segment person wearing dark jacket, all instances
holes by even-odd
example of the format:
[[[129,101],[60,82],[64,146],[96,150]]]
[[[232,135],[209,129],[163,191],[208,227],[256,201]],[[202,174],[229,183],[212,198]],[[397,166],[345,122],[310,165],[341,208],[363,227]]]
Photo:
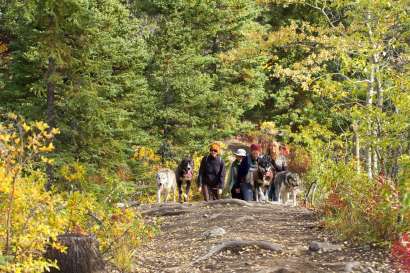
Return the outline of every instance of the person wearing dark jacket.
[[[201,160],[198,177],[198,191],[202,192],[205,201],[216,200],[220,198],[224,184],[225,177],[226,173],[225,164],[221,157],[219,155],[220,151],[220,147],[216,142],[210,146],[210,153]]]
[[[238,176],[237,183],[240,184],[235,186],[235,188],[239,186],[242,196],[245,201],[253,201],[253,190],[251,182],[252,176],[251,174],[257,169],[258,159],[261,153],[261,146],[258,144],[252,144],[250,147],[251,152],[243,159],[238,169]]]

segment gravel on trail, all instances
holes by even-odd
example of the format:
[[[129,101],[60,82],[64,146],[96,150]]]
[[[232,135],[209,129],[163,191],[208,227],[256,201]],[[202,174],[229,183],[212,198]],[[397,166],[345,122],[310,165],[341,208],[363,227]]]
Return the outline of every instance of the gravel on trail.
[[[201,202],[187,204],[145,205],[138,207],[148,222],[160,219],[160,233],[156,237],[142,245],[135,254],[135,260],[133,272],[143,273],[174,272],[186,272],[192,273],[199,272],[210,273],[225,272],[261,273],[310,272],[314,273],[327,272],[397,272],[390,261],[388,251],[367,246],[353,245],[348,242],[340,242],[335,235],[323,229],[315,213],[305,208],[286,206],[282,205],[234,202],[225,201],[209,204]]]

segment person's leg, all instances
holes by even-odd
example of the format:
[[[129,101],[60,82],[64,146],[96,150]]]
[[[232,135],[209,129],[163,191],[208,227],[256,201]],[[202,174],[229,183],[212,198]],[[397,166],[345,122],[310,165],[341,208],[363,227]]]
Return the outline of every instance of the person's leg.
[[[273,201],[278,201],[280,202],[282,198],[279,188],[279,186],[277,187],[275,187],[275,192],[274,190],[275,196],[275,200]]]
[[[209,196],[209,200],[216,200],[220,199],[218,197],[218,189],[213,187],[212,188],[210,187],[208,188]]]
[[[204,201],[208,201],[209,200],[209,196],[208,187],[207,185],[202,185],[202,191],[204,199]]]
[[[235,188],[232,188],[231,191],[231,196],[233,199],[237,197],[236,196]]]
[[[221,197],[219,193],[219,188],[215,188],[214,191],[215,189],[214,193],[215,195],[215,199],[213,200],[219,200]]]
[[[268,194],[270,202],[271,201],[277,201],[277,198],[275,190],[275,185],[272,183],[270,186],[269,190],[269,194]]]
[[[248,183],[241,183],[240,186],[241,191],[243,198],[243,200],[248,201],[253,201],[253,193],[252,186]]]
[[[236,188],[232,188],[231,191],[231,195],[233,199],[242,199],[241,193],[237,193],[236,190],[237,190]]]

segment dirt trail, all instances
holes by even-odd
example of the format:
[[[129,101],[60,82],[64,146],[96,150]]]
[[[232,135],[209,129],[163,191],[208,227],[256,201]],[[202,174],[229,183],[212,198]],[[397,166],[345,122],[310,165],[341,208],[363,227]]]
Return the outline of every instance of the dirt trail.
[[[251,203],[248,205],[243,201],[236,204],[207,204],[202,202],[182,205],[178,204],[162,206],[155,205],[138,208],[144,212],[147,222],[152,221],[158,217],[161,222],[161,231],[159,235],[139,248],[136,254],[135,272],[255,272],[259,273],[314,272],[395,272],[389,262],[387,254],[383,251],[364,246],[355,247],[346,243],[335,241],[336,237],[324,231],[320,226],[315,214],[306,209],[280,205]],[[232,240],[244,240],[248,242],[265,241],[281,246],[281,251],[264,250],[259,247],[249,246],[228,249],[212,255],[208,258],[203,257],[221,243]],[[314,252],[309,250],[307,246],[313,241],[323,242],[327,241],[342,248],[328,252]],[[215,228],[222,228],[213,231],[214,235],[205,234]]]

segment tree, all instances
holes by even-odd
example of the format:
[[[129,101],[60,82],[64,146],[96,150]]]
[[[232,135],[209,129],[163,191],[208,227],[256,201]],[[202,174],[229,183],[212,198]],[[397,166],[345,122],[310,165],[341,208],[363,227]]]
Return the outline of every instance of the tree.
[[[393,122],[392,117],[398,118],[401,114],[394,102],[397,94],[403,99],[406,95],[402,84],[398,84],[395,78],[404,79],[407,72],[404,61],[408,55],[408,46],[405,40],[408,36],[405,1],[392,2],[388,1],[363,1],[353,2],[335,1],[331,3],[327,1],[265,1],[272,10],[294,11],[278,24],[273,23],[272,31],[266,40],[266,47],[272,59],[267,63],[267,72],[271,79],[271,100],[274,105],[267,110],[273,109],[274,119],[282,126],[290,125],[291,131],[296,132],[302,127],[316,122],[335,133],[332,138],[341,142],[344,150],[350,150],[353,146],[349,140],[354,136],[367,146],[355,148],[354,157],[359,158],[365,156],[366,168],[369,178],[381,171],[395,177],[392,172],[393,162],[388,159],[391,155],[391,151],[399,149],[390,136],[402,139],[407,135],[408,122],[400,123]],[[303,9],[305,15],[294,18]]]
[[[216,1],[212,2],[194,1],[183,1],[170,3],[169,1],[138,1],[135,8],[142,10],[143,16],[147,17],[154,27],[148,42],[153,54],[146,71],[149,84],[156,97],[153,129],[152,133],[160,136],[159,141],[165,143],[169,141],[177,150],[177,154],[185,153],[179,147],[183,146],[191,152],[202,148],[206,142],[231,134],[240,127],[240,119],[244,112],[258,104],[263,96],[263,88],[265,77],[261,69],[261,58],[257,56],[258,48],[253,48],[249,39],[253,33],[263,28],[253,21],[259,12],[250,1]],[[247,53],[247,58],[243,58],[242,53]]]
[[[118,1],[85,1],[69,0],[25,1],[13,0],[5,5],[2,20],[3,29],[11,39],[10,49],[12,60],[7,72],[6,85],[0,94],[2,107],[7,111],[16,111],[30,119],[46,119],[50,125],[61,129],[56,152],[57,167],[73,161],[87,162],[88,166],[113,168],[132,154],[130,147],[135,142],[147,141],[148,135],[140,128],[146,126],[144,119],[139,119],[146,113],[150,100],[145,79],[142,74],[147,60],[147,52],[138,19],[129,17],[129,11]]]

